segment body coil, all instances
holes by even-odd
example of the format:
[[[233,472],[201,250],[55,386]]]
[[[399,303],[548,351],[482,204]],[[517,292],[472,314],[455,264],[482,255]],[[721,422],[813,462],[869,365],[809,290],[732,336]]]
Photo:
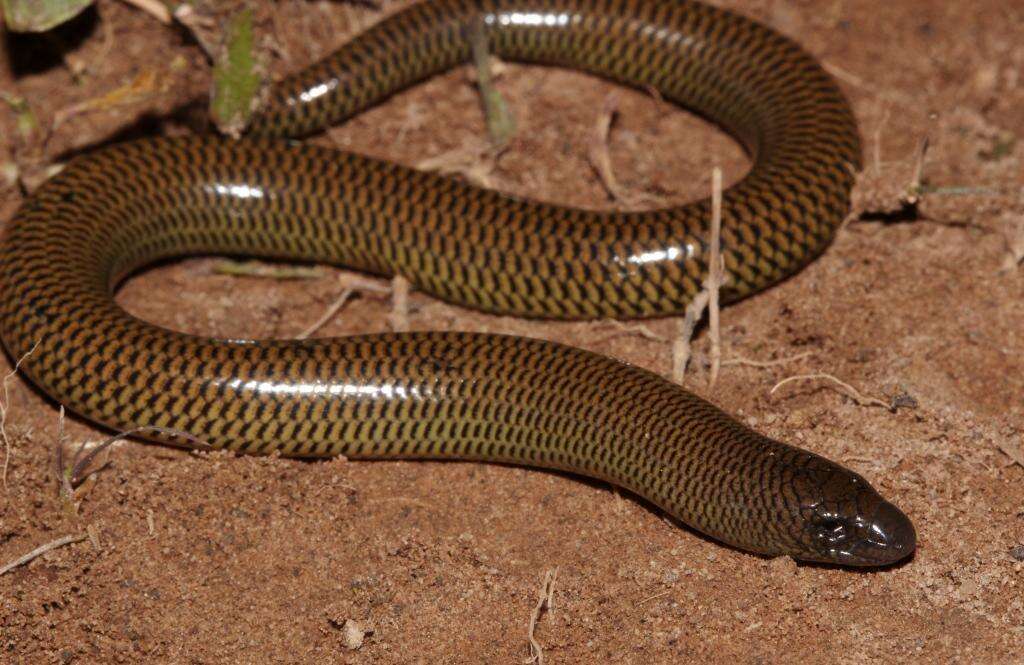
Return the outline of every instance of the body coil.
[[[272,136],[299,136],[352,116],[395,92],[468,59],[473,31],[483,31],[491,51],[503,58],[579,68],[629,85],[647,87],[718,122],[742,141],[753,157],[752,170],[724,193],[722,247],[731,300],[762,289],[797,271],[826,247],[847,211],[861,147],[850,107],[832,79],[797,44],[750,20],[697,2],[654,0],[429,0],[380,22],[318,64],[274,85],[246,140],[232,142],[212,137],[160,138],[119,145],[78,158],[28,199],[7,227],[0,251],[0,338],[33,382],[69,409],[112,428],[160,427],[186,432],[213,445],[245,452],[313,456],[461,459],[517,463],[565,470],[621,484],[703,533],[752,552],[851,565],[882,565],[902,559],[914,549],[915,533],[908,519],[859,476],[811,453],[763,437],[684,389],[642,369],[556,343],[507,336],[455,333],[415,333],[301,341],[249,341],[204,338],[164,329],[133,317],[114,303],[112,289],[131,271],[159,259],[204,252],[329,262],[383,275],[402,274],[421,290],[465,306],[517,315],[554,318],[641,317],[679,314],[696,293],[706,271],[708,201],[647,212],[596,212],[524,200],[362,156],[278,141]]]

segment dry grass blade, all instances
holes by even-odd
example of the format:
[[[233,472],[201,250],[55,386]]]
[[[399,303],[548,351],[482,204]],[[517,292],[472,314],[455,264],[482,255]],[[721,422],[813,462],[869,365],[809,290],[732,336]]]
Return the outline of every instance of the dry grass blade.
[[[22,364],[36,349],[40,342],[38,339],[31,349],[18,359],[14,367],[2,380],[3,398],[0,402],[0,437],[3,441],[5,449],[5,456],[2,471],[2,481],[6,491],[7,485],[7,476],[11,453],[11,444],[6,429],[6,421],[10,403],[9,399],[9,385],[19,370]]]
[[[315,333],[330,321],[344,306],[355,292],[355,289],[350,287],[343,290],[339,297],[333,302],[319,319],[308,328],[297,335],[296,339],[306,339]]]
[[[88,537],[86,533],[85,534],[71,535],[62,537],[38,547],[30,552],[0,567],[0,575],[4,575],[11,570],[28,563],[40,556],[55,549],[71,544],[83,541]]]
[[[826,380],[830,381],[844,389],[848,395],[856,401],[860,406],[880,406],[890,411],[894,411],[892,404],[872,396],[866,396],[849,384],[827,373],[814,373],[788,377],[778,382],[768,393],[773,394],[781,387],[786,384],[797,381],[816,380]]]
[[[528,639],[531,655],[527,662],[543,665],[544,661],[543,650],[535,636],[536,626],[545,609],[553,610],[553,598],[554,584],[557,574],[557,568],[546,571],[539,594],[538,599],[531,616],[528,628]]]
[[[64,407],[61,405],[58,424],[58,435],[55,447],[55,469],[60,488],[60,496],[70,507],[72,513],[76,512],[74,502],[75,489],[91,475],[88,470],[94,459],[115,442],[134,436],[157,435],[162,437],[170,443],[177,443],[180,439],[190,449],[213,449],[210,444],[186,432],[157,426],[145,426],[123,431],[100,442],[86,451],[88,443],[84,442],[78,446],[68,465],[64,461],[64,424],[65,414]]]

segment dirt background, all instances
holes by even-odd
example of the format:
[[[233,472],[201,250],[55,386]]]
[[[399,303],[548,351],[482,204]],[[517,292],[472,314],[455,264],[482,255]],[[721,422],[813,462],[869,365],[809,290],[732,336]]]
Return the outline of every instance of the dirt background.
[[[132,443],[115,445],[80,493],[77,518],[65,514],[51,463],[58,434],[58,410],[19,379],[9,380],[5,426],[11,455],[0,497],[0,563],[59,537],[92,532],[89,539],[55,550],[0,577],[0,662],[330,662],[431,663],[528,662],[527,631],[545,573],[557,569],[551,607],[535,628],[546,662],[1024,662],[1024,401],[1024,274],[1012,257],[1024,251],[1024,45],[1024,6],[1002,0],[965,3],[885,2],[881,0],[730,0],[721,2],[793,35],[826,63],[850,96],[861,124],[868,168],[856,217],[822,259],[787,283],[723,311],[724,357],[783,362],[767,367],[728,363],[716,388],[707,389],[707,333],[700,331],[686,385],[767,433],[835,459],[863,474],[913,517],[920,545],[913,560],[887,571],[863,572],[762,560],[697,537],[609,487],[554,473],[474,464],[305,462],[191,453]],[[185,33],[115,0],[102,0],[95,9],[51,37],[0,37],[0,89],[8,103],[0,107],[1,224],[24,199],[23,188],[69,154],[120,136],[187,131],[203,113],[211,75],[205,55]],[[501,190],[569,204],[614,207],[586,158],[600,110],[613,92],[620,112],[609,141],[614,169],[627,193],[679,202],[706,193],[711,166],[719,164],[733,181],[748,165],[740,149],[716,128],[647,96],[573,72],[509,65],[497,82],[519,125],[510,147],[487,177]],[[118,297],[132,312],[172,328],[224,336],[294,336],[318,319],[343,288],[336,270],[303,282],[221,275],[217,259],[195,259],[160,267],[131,280]],[[410,90],[318,140],[406,163],[478,149],[486,134],[477,93],[465,67]],[[653,337],[609,324],[551,324],[480,315],[412,294],[411,328],[513,332],[573,343],[665,373],[670,369],[673,320],[647,322]],[[376,9],[339,3],[286,0],[256,5],[269,74],[293,72],[403,3]],[[325,336],[388,329],[390,298],[366,292],[317,333]],[[828,382],[797,382],[768,393],[785,376],[825,371],[884,401],[909,395],[918,406],[890,410],[860,405]],[[931,189],[915,210],[900,203],[926,137],[930,142],[921,181]],[[84,422],[67,419],[68,445],[106,436]],[[11,96],[22,98],[39,125],[20,132],[24,111]],[[356,650],[351,622],[367,632]]]

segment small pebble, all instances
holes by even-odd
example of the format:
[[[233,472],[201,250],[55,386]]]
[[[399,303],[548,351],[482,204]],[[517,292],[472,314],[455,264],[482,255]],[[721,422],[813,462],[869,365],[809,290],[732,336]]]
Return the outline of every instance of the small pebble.
[[[357,650],[363,645],[364,638],[368,631],[362,627],[359,623],[348,618],[344,623],[342,628],[345,647],[351,650]]]

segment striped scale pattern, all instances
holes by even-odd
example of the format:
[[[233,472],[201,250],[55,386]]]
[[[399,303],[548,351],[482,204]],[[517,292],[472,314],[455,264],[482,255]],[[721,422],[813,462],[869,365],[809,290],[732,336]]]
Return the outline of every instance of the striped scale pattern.
[[[754,157],[751,173],[724,194],[723,245],[731,299],[762,289],[799,269],[826,246],[846,211],[860,143],[849,106],[829,76],[793,42],[750,20],[695,2],[652,0],[429,0],[382,21],[323,61],[273,86],[248,138],[234,143],[213,137],[159,138],[115,146],[77,159],[26,201],[6,230],[0,253],[0,334],[7,349],[33,381],[66,407],[111,428],[161,427],[188,433],[215,446],[246,452],[310,456],[465,459],[527,464],[579,473],[623,485],[704,533],[749,551],[860,565],[885,563],[913,549],[913,526],[860,477],[820,457],[765,438],[695,396],[645,370],[577,349],[543,341],[495,335],[424,333],[302,341],[254,341],[201,338],[139,321],[116,305],[111,292],[126,275],[158,259],[202,252],[329,262],[383,275],[402,274],[427,293],[470,307],[523,316],[559,318],[640,317],[679,314],[697,291],[706,269],[707,201],[642,213],[595,212],[524,200],[361,156],[281,141],[348,118],[399,90],[468,59],[470,37],[482,31],[492,51],[504,58],[576,67],[634,86],[648,87],[715,120],[738,137]],[[843,540],[830,536],[839,520],[845,527]]]

